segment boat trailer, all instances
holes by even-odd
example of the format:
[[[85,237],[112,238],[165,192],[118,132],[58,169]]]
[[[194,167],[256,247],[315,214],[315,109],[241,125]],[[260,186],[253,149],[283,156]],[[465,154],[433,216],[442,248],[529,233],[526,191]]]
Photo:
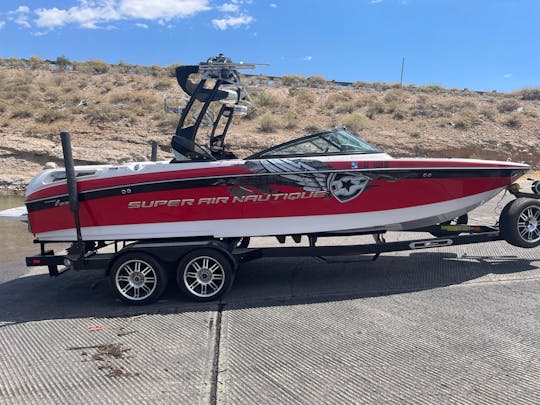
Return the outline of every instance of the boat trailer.
[[[375,261],[382,253],[425,249],[490,242],[504,240],[515,246],[530,248],[540,245],[540,180],[533,181],[530,193],[521,191],[516,183],[507,190],[517,198],[503,208],[497,226],[474,226],[465,224],[466,218],[458,218],[456,224],[448,223],[403,232],[430,232],[434,237],[403,241],[385,242],[384,232],[354,232],[306,234],[310,246],[298,247],[249,247],[249,238],[224,238],[202,237],[190,238],[100,241],[83,240],[79,218],[79,201],[69,133],[63,132],[61,136],[68,188],[69,204],[74,217],[77,239],[62,255],[46,248],[48,243],[59,243],[34,240],[40,244],[40,253],[26,258],[26,266],[47,266],[51,277],[59,276],[68,270],[101,270],[109,277],[111,286],[117,297],[125,303],[139,305],[151,303],[159,298],[166,288],[170,277],[176,278],[179,287],[185,295],[196,301],[208,301],[217,299],[227,292],[232,285],[239,264],[262,258],[295,257],[321,257],[363,255],[372,254]],[[375,243],[365,244],[318,246],[317,242],[320,237],[340,237],[372,234]],[[300,242],[303,235],[290,235],[295,242]],[[286,235],[277,235],[278,242],[285,243]]]

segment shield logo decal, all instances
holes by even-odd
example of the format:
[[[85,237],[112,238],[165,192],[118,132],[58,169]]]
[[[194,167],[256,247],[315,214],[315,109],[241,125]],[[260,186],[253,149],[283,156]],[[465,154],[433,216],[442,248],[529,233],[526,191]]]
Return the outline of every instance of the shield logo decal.
[[[344,203],[352,200],[359,196],[365,189],[370,179],[364,175],[352,173],[333,173],[328,176],[327,185],[328,189],[333,196],[340,202]]]

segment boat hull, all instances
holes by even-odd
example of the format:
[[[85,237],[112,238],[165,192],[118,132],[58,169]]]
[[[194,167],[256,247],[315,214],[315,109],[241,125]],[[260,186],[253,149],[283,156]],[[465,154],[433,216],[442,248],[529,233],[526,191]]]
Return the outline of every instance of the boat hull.
[[[499,193],[503,189],[497,189],[462,198],[431,204],[373,212],[300,216],[254,218],[239,218],[231,219],[129,224],[82,227],[82,235],[84,240],[135,240],[139,239],[189,237],[201,236],[222,238],[235,237],[300,234],[343,231],[374,232],[386,230],[390,231],[409,230],[447,221],[464,214],[479,206]],[[75,228],[71,228],[40,233],[36,235],[40,241],[72,241],[76,239]]]
[[[210,237],[232,237],[297,234],[354,230],[369,231],[413,229],[446,221],[468,212],[494,196],[527,170],[528,166],[514,163],[447,159],[392,159],[387,155],[375,156],[359,162],[357,156],[341,156],[339,160],[280,159],[236,161],[187,164],[144,163],[123,167],[105,166],[76,168],[81,178],[78,182],[81,230],[84,240],[133,240],[137,239],[203,236]],[[50,171],[36,178],[30,185],[26,203],[31,230],[40,241],[71,241],[76,239],[74,218],[69,206],[65,180],[50,180],[61,178],[62,171]]]

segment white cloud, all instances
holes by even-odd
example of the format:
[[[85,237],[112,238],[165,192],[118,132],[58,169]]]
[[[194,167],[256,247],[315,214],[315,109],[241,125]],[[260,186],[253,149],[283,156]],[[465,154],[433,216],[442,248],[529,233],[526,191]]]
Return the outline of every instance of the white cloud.
[[[69,22],[70,19],[69,14],[66,10],[57,9],[56,7],[51,9],[38,9],[35,11],[38,17],[35,24],[39,27],[43,27],[52,28],[63,25]]]
[[[2,29],[5,25],[5,21],[0,21],[0,29]]]
[[[209,0],[156,0],[152,1],[142,0],[78,0],[75,6],[68,8],[39,8],[32,11],[36,14],[35,25],[40,28],[52,29],[69,24],[74,24],[84,28],[111,28],[110,24],[103,27],[103,24],[129,19],[156,20],[160,22],[167,22],[173,19],[189,17],[201,12],[210,10]],[[17,10],[10,12],[13,21],[30,29],[29,17],[30,9],[21,5]]]
[[[302,59],[305,61],[310,61],[314,58],[311,56],[306,56]]]
[[[226,3],[218,7],[218,10],[222,12],[224,12],[235,13],[239,11],[239,5],[237,4],[230,3]]]
[[[87,0],[80,0],[79,5],[66,9],[60,9],[55,7],[47,9],[43,8],[34,10],[38,18],[34,21],[38,27],[51,29],[68,24],[76,24],[84,28],[99,28],[99,24],[120,20],[122,17],[116,8],[116,4],[114,0],[101,0],[97,1]]]
[[[273,3],[271,3],[270,6],[272,8],[277,8],[278,7],[277,4]]]
[[[371,0],[371,3],[374,4],[382,3],[383,0]]]
[[[191,16],[200,12],[209,10],[208,0],[156,0],[152,1],[144,0],[122,0],[118,8],[119,11],[123,16],[151,20],[160,19],[168,21],[174,18],[183,18]]]
[[[147,21],[154,21],[163,26],[174,27],[170,22],[175,19],[187,18],[208,10],[213,10],[223,13],[221,17],[212,19],[212,23],[217,29],[222,30],[247,26],[256,20],[245,10],[247,5],[253,4],[253,0],[227,0],[219,6],[210,6],[211,0],[71,0],[72,7],[55,7],[31,9],[27,6],[22,6],[8,13],[7,19],[27,28],[37,27],[43,33],[67,25],[74,25],[89,29],[114,29],[113,23],[126,20],[134,20],[135,26],[142,28],[148,28]],[[275,8],[276,6],[273,2],[270,6]]]
[[[30,10],[29,7],[25,6],[19,6],[17,9],[12,11],[8,12],[8,19],[16,23],[16,24],[26,28],[30,28],[31,26],[28,20],[29,18],[29,14]]]
[[[229,28],[237,28],[243,25],[248,25],[256,20],[253,17],[248,15],[243,14],[235,17],[231,16],[226,17],[222,19],[213,19],[212,24],[217,28],[221,30],[225,30]]]
[[[511,78],[513,75],[510,73],[506,73],[508,74],[504,74],[503,77],[506,78]]]

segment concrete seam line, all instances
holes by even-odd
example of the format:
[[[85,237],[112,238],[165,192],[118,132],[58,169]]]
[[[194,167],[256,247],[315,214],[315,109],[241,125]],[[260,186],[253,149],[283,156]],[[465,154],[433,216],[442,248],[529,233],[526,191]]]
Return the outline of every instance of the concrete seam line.
[[[210,383],[210,405],[216,405],[217,403],[218,377],[219,369],[220,344],[221,338],[222,318],[222,314],[225,304],[221,303],[218,306],[215,329],[213,358],[212,365]]]

